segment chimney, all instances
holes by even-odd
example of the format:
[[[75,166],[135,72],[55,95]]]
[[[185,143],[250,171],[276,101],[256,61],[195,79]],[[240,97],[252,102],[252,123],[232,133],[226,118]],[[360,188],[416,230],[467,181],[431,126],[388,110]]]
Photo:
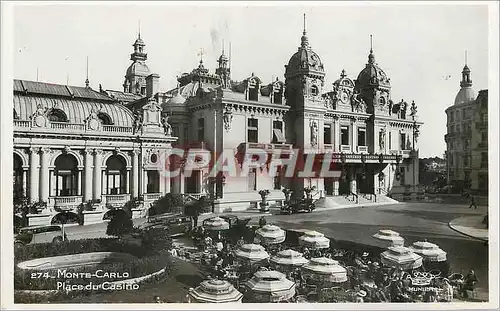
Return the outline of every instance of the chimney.
[[[159,89],[159,80],[160,76],[157,74],[150,74],[150,75],[146,77],[146,94],[147,98],[153,97],[154,95],[158,93]]]

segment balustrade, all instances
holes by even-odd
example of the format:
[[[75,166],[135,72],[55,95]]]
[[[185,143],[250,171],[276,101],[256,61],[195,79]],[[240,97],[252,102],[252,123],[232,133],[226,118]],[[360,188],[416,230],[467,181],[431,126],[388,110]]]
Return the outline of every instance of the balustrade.
[[[146,201],[150,201],[159,200],[157,199],[161,198],[162,194],[160,193],[148,193],[144,194],[144,198]]]
[[[119,203],[123,202],[124,203],[130,200],[130,194],[118,194],[116,195],[105,195],[106,199],[106,203]]]
[[[50,201],[54,202],[54,206],[59,207],[57,206],[77,205],[81,203],[82,203],[82,196],[62,196],[60,197],[53,197],[49,198],[49,203]]]
[[[368,151],[368,147],[366,146],[358,146],[357,148],[357,152],[360,153],[367,153]]]
[[[351,146],[349,145],[341,145],[340,147],[340,151],[343,152],[351,152]]]

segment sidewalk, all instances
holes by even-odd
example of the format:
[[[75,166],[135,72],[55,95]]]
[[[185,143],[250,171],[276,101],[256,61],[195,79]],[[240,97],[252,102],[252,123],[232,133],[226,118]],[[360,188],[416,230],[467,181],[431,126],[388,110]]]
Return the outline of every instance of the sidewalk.
[[[482,222],[485,215],[472,215],[470,216],[466,216],[455,219],[449,222],[449,227],[454,230],[460,233],[468,236],[473,238],[488,242],[488,230],[486,226]]]

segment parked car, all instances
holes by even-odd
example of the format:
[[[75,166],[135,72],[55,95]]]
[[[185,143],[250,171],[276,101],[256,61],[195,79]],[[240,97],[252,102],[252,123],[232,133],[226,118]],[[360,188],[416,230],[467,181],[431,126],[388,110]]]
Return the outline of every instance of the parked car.
[[[49,225],[47,226],[37,226],[25,227],[21,228],[15,236],[15,245],[26,245],[30,244],[51,243],[59,243],[64,240],[68,240],[66,234],[63,239],[63,235],[61,226],[57,225]]]
[[[183,235],[191,231],[193,226],[190,216],[185,216],[181,214],[162,214],[148,217],[146,228],[161,226],[168,228],[170,236],[174,236]]]

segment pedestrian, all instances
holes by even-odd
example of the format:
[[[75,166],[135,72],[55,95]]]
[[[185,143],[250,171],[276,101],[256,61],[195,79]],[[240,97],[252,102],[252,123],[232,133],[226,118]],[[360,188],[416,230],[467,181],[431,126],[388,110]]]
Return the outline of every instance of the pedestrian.
[[[463,287],[462,288],[462,293],[464,298],[468,298],[468,291],[474,292],[475,287],[476,283],[477,285],[478,279],[473,269],[471,269],[469,273],[465,278]]]
[[[471,203],[469,207],[471,209],[473,205],[475,210],[476,208],[477,210],[477,206],[475,202],[475,197],[471,195]]]
[[[259,221],[259,227],[261,228],[267,224],[267,222],[264,216],[262,216]]]
[[[159,296],[154,296],[154,299],[155,303],[163,303],[163,302],[160,298]]]

